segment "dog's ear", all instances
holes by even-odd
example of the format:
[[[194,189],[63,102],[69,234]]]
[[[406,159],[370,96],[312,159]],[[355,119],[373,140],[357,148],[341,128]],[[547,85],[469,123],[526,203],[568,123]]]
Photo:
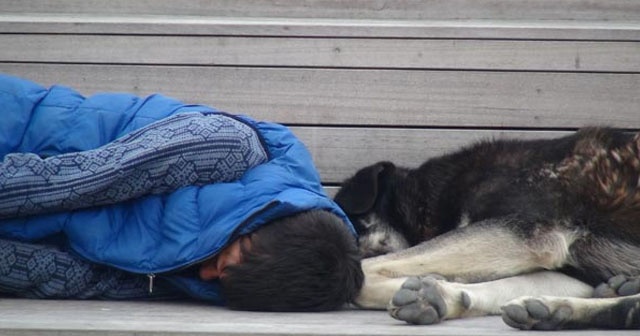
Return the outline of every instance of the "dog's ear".
[[[362,214],[372,209],[378,196],[381,179],[385,176],[389,176],[389,172],[395,171],[395,164],[385,161],[360,169],[353,177],[345,181],[342,187],[336,195],[334,199],[343,210],[348,214],[352,214],[357,215]]]

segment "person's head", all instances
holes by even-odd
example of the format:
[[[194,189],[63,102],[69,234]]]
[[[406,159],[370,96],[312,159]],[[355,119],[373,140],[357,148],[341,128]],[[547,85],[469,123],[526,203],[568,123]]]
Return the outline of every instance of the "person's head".
[[[264,311],[324,311],[336,309],[353,300],[361,288],[364,278],[360,263],[360,258],[355,238],[340,218],[330,212],[321,210],[312,210],[276,220],[262,227],[250,236],[250,242],[238,244],[241,251],[241,262],[226,266],[220,280],[227,304],[230,309]]]

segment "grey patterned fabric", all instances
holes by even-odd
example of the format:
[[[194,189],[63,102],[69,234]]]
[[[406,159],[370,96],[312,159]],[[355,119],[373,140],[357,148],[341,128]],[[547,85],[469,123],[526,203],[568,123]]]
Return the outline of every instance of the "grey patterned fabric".
[[[158,194],[170,192],[187,185],[199,185],[236,180],[247,170],[268,160],[268,156],[257,133],[248,125],[230,116],[221,114],[183,113],[158,121],[97,149],[73,153],[66,153],[46,158],[30,153],[9,153],[0,164],[0,218],[16,217],[109,204],[113,204],[150,194]]]
[[[70,253],[53,246],[32,244],[5,240],[0,240],[0,294],[7,294],[18,297],[44,299],[60,299],[65,298],[90,299],[176,299],[185,296],[170,286],[163,283],[161,279],[156,279],[153,288],[153,292],[149,292],[149,280],[146,276],[129,273],[105,266],[94,264],[77,257]]]

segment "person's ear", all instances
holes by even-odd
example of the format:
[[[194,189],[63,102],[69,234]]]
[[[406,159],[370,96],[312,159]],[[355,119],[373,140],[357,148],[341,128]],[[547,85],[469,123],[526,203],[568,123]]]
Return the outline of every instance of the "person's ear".
[[[213,280],[219,278],[220,275],[217,266],[216,258],[212,258],[210,259],[205,261],[200,265],[199,272],[199,277],[203,280],[208,281]]]

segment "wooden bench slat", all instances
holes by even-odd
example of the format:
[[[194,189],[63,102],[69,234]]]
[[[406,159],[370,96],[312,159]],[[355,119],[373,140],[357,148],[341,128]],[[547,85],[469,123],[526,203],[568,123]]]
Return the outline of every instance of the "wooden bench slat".
[[[640,72],[640,42],[542,41],[466,40],[347,39],[269,38],[262,37],[244,38],[225,37],[92,35],[33,35],[11,34],[0,36],[0,61],[21,62],[48,62],[144,64],[273,66],[372,68],[513,70],[542,71],[581,71]]]
[[[275,121],[288,124],[345,125],[385,125],[477,127],[573,128],[593,124],[602,124],[630,128],[640,128],[640,74],[496,72],[460,71],[356,70],[268,68],[142,66],[32,64],[0,63],[0,72],[21,76],[46,85],[59,84],[71,86],[86,94],[104,91],[128,92],[139,95],[161,93],[189,102],[210,105],[229,112],[247,114],[259,119]]]
[[[119,16],[99,14],[9,14],[0,12],[0,32],[12,33],[117,34],[158,35],[258,36],[299,37],[400,38],[404,39],[413,38],[502,39],[575,40],[636,41],[640,40],[640,22],[634,21],[536,20],[532,19],[520,20],[446,20],[442,19],[428,20],[368,19],[284,18],[213,17],[164,15],[142,16]]]
[[[500,139],[531,139],[554,138],[572,133],[565,131],[512,131],[448,129],[405,129],[383,128],[347,128],[319,127],[292,127],[293,132],[306,144],[310,151],[324,183],[340,183],[361,168],[379,161],[391,161],[400,166],[417,167],[427,159],[453,151],[481,140]]]
[[[43,336],[48,335],[63,336],[180,336],[277,335],[338,336],[342,335],[361,336],[381,335],[416,336],[436,335],[449,336],[470,336],[485,335],[518,336],[534,334],[507,327],[499,316],[450,320],[443,323],[426,326],[410,326],[391,318],[386,311],[370,311],[351,309],[329,312],[272,313],[236,311],[196,302],[118,301],[104,301],[3,299],[0,303],[0,334],[15,336]],[[603,330],[580,330],[580,336],[602,336]],[[637,330],[620,330],[610,333],[619,336],[637,336]],[[566,332],[547,331],[544,336],[566,335]]]
[[[290,0],[248,0],[184,1],[162,0],[145,1],[139,0],[113,0],[109,1],[93,0],[3,0],[0,4],[0,12],[11,13],[31,13],[36,12],[59,13],[106,13],[119,15],[128,14],[204,15],[223,16],[309,18],[324,17],[365,19],[369,18],[384,19],[396,18],[407,19],[465,19],[469,18],[484,19],[511,19],[515,20],[534,18],[547,20],[551,19],[632,20],[640,18],[640,2],[633,0],[616,0],[596,1],[574,0],[434,0],[406,0],[384,1],[359,0],[341,1],[311,0],[300,1]]]

